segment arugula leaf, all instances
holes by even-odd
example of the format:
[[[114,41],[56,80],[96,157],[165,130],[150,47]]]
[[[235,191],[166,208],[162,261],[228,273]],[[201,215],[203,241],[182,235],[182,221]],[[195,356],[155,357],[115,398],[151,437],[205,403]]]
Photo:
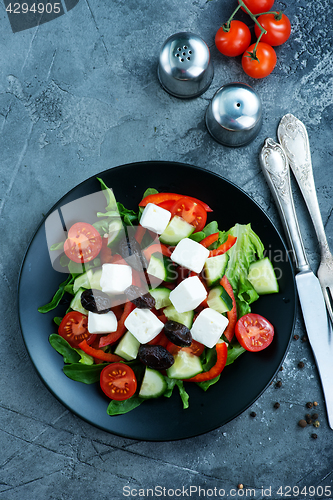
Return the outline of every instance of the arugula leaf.
[[[71,275],[69,275],[66,280],[59,285],[59,287],[51,301],[47,304],[38,308],[39,313],[46,313],[54,309],[58,306],[66,291],[66,289],[67,285],[71,285],[73,283],[74,279]]]
[[[80,361],[80,356],[76,350],[70,346],[68,342],[62,337],[58,334],[50,334],[49,341],[51,345],[57,352],[63,356],[65,363],[76,363]]]
[[[189,406],[189,396],[184,387],[183,381],[181,380],[175,379],[171,379],[165,375],[164,379],[165,378],[167,384],[167,388],[163,395],[168,398],[172,395],[174,387],[177,386],[179,391],[180,396],[183,403],[183,409],[187,409]]]
[[[63,367],[63,371],[66,376],[73,380],[87,384],[91,384],[94,383],[99,382],[100,378],[100,374],[103,368],[109,364],[107,363],[98,364],[90,365],[85,365],[81,363],[74,363],[72,364],[66,365]]]
[[[61,317],[56,316],[56,317],[53,318],[54,323],[58,326],[59,326],[63,318]]]
[[[142,197],[142,199],[143,199],[148,196],[150,195],[157,194],[160,192],[154,188],[147,188]]]
[[[132,396],[132,397],[128,399],[123,401],[119,401],[111,400],[108,406],[107,410],[107,414],[113,416],[113,415],[117,415],[124,414],[134,409],[139,406],[139,405],[145,401],[144,399],[137,396]]]
[[[52,245],[51,244],[50,251],[60,250],[63,250],[64,248],[64,242],[62,241],[63,242],[56,243]]]
[[[130,210],[126,208],[122,204],[118,202],[117,204],[120,216],[122,217],[124,224],[129,226],[134,225],[133,222],[137,223],[138,221],[138,214],[132,210]]]
[[[228,345],[228,354],[227,359],[226,366],[231,364],[242,354],[247,351],[237,342],[237,343],[232,342],[234,343]]]
[[[205,226],[202,230],[189,236],[189,238],[197,242],[201,241],[208,236],[217,232],[218,232],[218,225],[217,221],[211,221],[210,223]]]
[[[113,190],[109,188],[108,187],[101,178],[96,177],[96,179],[100,182],[103,193],[105,195],[107,203],[106,209],[107,213],[109,211],[117,211],[117,206],[116,199],[114,195]]]

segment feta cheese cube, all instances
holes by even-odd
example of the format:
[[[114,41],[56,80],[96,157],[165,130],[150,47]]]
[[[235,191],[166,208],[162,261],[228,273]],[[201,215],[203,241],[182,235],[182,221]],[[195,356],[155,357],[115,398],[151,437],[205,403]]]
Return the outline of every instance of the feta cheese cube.
[[[209,256],[209,250],[199,243],[192,240],[188,238],[184,238],[178,243],[173,252],[171,256],[171,260],[180,265],[188,269],[197,273],[201,272],[204,266],[206,260]]]
[[[103,292],[111,294],[119,294],[123,293],[126,288],[132,284],[132,271],[131,267],[127,265],[106,263],[102,267],[102,274],[100,280],[100,285]]]
[[[145,208],[142,214],[140,221],[141,226],[150,230],[158,234],[162,234],[167,226],[170,220],[171,216],[171,212],[156,205],[152,203],[148,203]]]
[[[125,321],[125,326],[140,343],[146,343],[150,341],[160,333],[164,327],[164,323],[159,320],[151,310],[145,309],[135,308],[128,316]]]
[[[204,308],[195,320],[191,330],[192,338],[210,348],[215,346],[226,328],[229,322],[227,318],[213,309],[209,308]]]
[[[89,311],[88,316],[88,330],[90,334],[101,334],[113,332],[117,330],[117,319],[113,311],[108,312],[103,314],[99,314],[95,313]]]
[[[193,276],[185,279],[173,290],[170,293],[169,298],[176,310],[180,313],[190,311],[196,308],[207,296],[207,292],[204,286],[200,280],[197,276]]]

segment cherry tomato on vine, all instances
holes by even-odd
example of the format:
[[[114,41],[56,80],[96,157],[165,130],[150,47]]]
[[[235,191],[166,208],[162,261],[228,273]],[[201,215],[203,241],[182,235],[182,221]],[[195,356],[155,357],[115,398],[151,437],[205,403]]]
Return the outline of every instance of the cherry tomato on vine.
[[[251,12],[253,14],[259,14],[265,12],[270,11],[274,3],[274,0],[243,0],[244,3]],[[245,10],[242,6],[242,10],[244,10],[245,12]]]
[[[276,54],[273,48],[269,45],[265,43],[259,42],[257,46],[256,53],[257,60],[250,55],[253,51],[255,44],[252,44],[244,53],[242,59],[242,67],[246,74],[253,78],[259,79],[268,76],[272,72],[276,65],[277,59]]]
[[[268,44],[272,46],[277,46],[282,44],[287,41],[290,35],[291,31],[291,27],[290,22],[288,18],[285,14],[281,13],[275,14],[264,14],[258,17],[258,21],[261,26],[268,32],[262,35],[260,41]],[[258,39],[261,32],[260,28],[255,24],[255,33]]]
[[[229,29],[224,25],[220,27],[216,34],[215,39],[215,43],[217,48],[223,55],[233,57],[243,54],[246,49],[251,43],[251,34],[249,29],[247,25],[241,21],[235,20],[231,20]]]
[[[274,333],[274,328],[270,322],[261,315],[253,313],[248,313],[238,320],[235,327],[235,335],[242,347],[249,351],[254,352],[261,351],[270,345],[273,339]]]

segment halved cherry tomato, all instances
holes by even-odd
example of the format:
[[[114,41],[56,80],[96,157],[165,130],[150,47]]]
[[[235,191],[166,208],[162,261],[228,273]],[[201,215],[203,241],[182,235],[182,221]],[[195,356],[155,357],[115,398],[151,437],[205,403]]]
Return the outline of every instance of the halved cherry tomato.
[[[186,381],[197,382],[202,382],[214,379],[219,375],[220,375],[224,368],[226,364],[228,351],[226,342],[221,342],[216,345],[217,360],[216,363],[209,371],[200,373],[197,375],[189,379],[186,379]]]
[[[241,55],[251,43],[251,34],[250,30],[246,24],[240,21],[236,20],[232,20],[228,29],[226,24],[220,27],[217,32],[215,36],[215,44],[217,48],[222,54],[226,56],[233,57]]]
[[[274,3],[274,0],[243,0],[245,5],[246,5],[251,12],[253,14],[257,14],[265,12],[270,11]],[[244,11],[246,10],[242,7],[241,7]]]
[[[171,211],[171,209],[175,201],[176,200],[168,200],[164,201],[158,204],[158,206],[165,209],[169,211]]]
[[[224,287],[229,296],[232,298],[233,306],[231,310],[227,312],[227,315],[229,322],[224,332],[224,335],[230,343],[234,335],[235,331],[235,327],[237,320],[237,308],[235,299],[233,289],[226,275],[225,274],[221,280],[220,279],[220,284]]]
[[[167,345],[166,344],[166,349],[173,355],[175,355],[181,350],[197,356],[200,356],[203,352],[205,348],[206,347],[202,344],[194,340],[192,340],[192,342],[190,346],[186,347],[181,347],[176,345],[169,341]]]
[[[260,41],[273,46],[277,46],[281,45],[287,41],[291,33],[291,25],[289,19],[286,15],[281,12],[276,13],[270,13],[264,14],[258,17],[258,21],[261,26],[268,32],[262,35]],[[258,39],[261,32],[260,28],[255,24],[255,33]]]
[[[87,354],[95,358],[96,359],[108,362],[112,362],[121,361],[122,359],[120,356],[110,353],[105,352],[101,349],[97,349],[91,346],[85,340],[80,343],[78,347],[84,351]]]
[[[133,370],[128,365],[121,363],[112,363],[103,369],[100,375],[100,386],[105,395],[111,399],[121,401],[128,399],[135,394],[137,386],[137,381]]]
[[[199,203],[190,198],[184,197],[176,201],[171,210],[172,217],[177,215],[181,217],[190,224],[195,227],[194,233],[200,231],[204,228],[207,220],[207,213],[202,204]]]
[[[91,335],[87,329],[88,321],[87,316],[79,312],[75,311],[71,311],[65,315],[60,324],[58,330],[59,335],[63,337],[72,347],[78,347],[79,343],[85,340],[92,341],[95,337],[95,335]]]
[[[229,234],[227,240],[216,249],[210,251],[209,257],[212,257],[220,255],[226,253],[235,243],[237,239],[238,238]]]
[[[235,327],[235,332],[238,342],[247,350],[253,352],[261,351],[270,345],[274,336],[274,326],[265,318],[258,314],[252,313],[248,313],[238,320]]]
[[[68,258],[77,263],[84,263],[93,260],[99,253],[102,247],[102,238],[98,231],[90,224],[83,222],[78,222],[73,225],[68,232],[68,237],[64,244],[64,251]]]
[[[149,195],[144,198],[139,204],[139,206],[143,207],[145,206],[149,203],[155,203],[153,204],[159,205],[164,202],[167,201],[171,200],[176,201],[180,199],[185,197],[202,205],[207,212],[212,212],[212,209],[205,203],[195,198],[182,195],[174,193],[156,193],[158,194]]]

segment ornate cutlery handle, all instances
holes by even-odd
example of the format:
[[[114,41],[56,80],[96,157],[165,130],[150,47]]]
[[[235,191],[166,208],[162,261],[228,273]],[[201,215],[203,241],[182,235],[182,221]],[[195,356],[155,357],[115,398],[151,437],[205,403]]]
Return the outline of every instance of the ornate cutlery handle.
[[[276,203],[278,207],[284,228],[290,244],[293,250],[296,261],[296,267],[298,271],[306,271],[310,270],[309,264],[305,252],[296,215],[291,189],[290,180],[290,174],[287,157],[282,147],[270,138],[267,138],[259,156],[261,166],[267,182],[271,190]]]
[[[308,136],[305,125],[292,114],[286,114],[281,120],[278,129],[278,135],[279,141],[286,153],[290,166],[297,181],[309,211],[317,236],[320,246],[322,257],[327,256],[330,252],[323,224],[319,206],[315,187]]]

